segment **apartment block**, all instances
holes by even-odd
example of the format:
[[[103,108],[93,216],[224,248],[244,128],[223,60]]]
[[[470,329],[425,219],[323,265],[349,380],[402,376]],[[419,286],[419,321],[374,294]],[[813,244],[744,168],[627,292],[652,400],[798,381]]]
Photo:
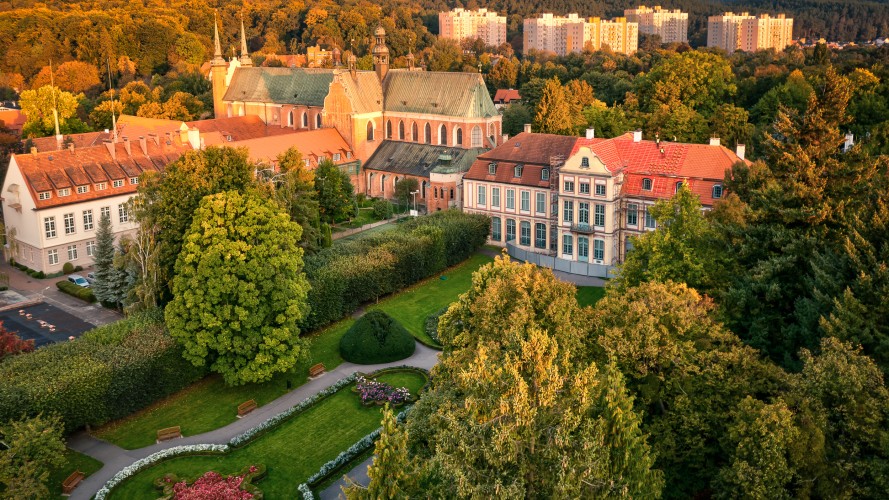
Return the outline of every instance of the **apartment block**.
[[[728,12],[718,16],[712,16],[708,18],[708,47],[719,47],[731,53],[737,50],[742,50],[746,52],[769,49],[782,50],[792,43],[793,18],[786,18],[785,14],[779,14],[775,17],[771,17],[767,14],[753,16],[746,12],[738,14]]]
[[[574,52],[580,52],[589,47],[593,50],[600,50],[606,45],[614,51],[629,54],[634,53],[638,47],[638,25],[622,17],[611,20],[603,20],[597,17],[585,19],[573,13],[566,16],[554,16],[550,13],[546,13],[537,18],[524,20],[524,29],[523,46],[525,51],[534,50],[553,52],[561,56]]]
[[[673,10],[664,9],[660,6],[652,7],[640,6],[635,9],[628,9],[623,12],[628,22],[638,24],[639,33],[651,35],[659,35],[663,43],[688,43],[688,13],[684,13],[677,9]]]
[[[497,16],[497,13],[486,9],[472,10],[466,10],[462,8],[457,8],[453,10],[439,13],[439,37],[457,40],[471,40],[480,39],[488,46],[498,46],[507,42],[506,33],[506,16]]]

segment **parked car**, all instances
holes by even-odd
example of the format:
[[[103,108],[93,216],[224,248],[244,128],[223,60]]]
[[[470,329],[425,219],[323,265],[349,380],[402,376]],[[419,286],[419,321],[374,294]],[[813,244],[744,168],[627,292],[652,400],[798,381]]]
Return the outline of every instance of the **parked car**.
[[[82,276],[73,274],[68,276],[68,281],[82,287],[86,288],[90,288],[90,283]]]
[[[95,283],[96,280],[95,273],[91,272],[87,274],[86,278],[85,278],[87,282],[91,284],[91,285]]]

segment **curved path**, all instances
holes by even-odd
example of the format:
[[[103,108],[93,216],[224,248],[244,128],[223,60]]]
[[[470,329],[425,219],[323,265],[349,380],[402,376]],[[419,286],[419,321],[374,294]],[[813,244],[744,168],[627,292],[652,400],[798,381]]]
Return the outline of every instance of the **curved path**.
[[[68,438],[68,447],[85,454],[104,462],[102,469],[86,478],[71,494],[70,500],[88,500],[110,479],[118,472],[136,461],[164,449],[176,446],[194,444],[225,444],[235,436],[282,412],[310,396],[332,385],[339,380],[357,371],[369,372],[388,367],[406,365],[429,370],[438,362],[438,351],[417,343],[416,351],[412,356],[406,359],[390,363],[374,365],[361,365],[345,362],[315,380],[311,380],[273,401],[256,409],[243,418],[216,430],[196,435],[164,442],[135,450],[126,450],[112,444],[93,437],[84,431],[79,431]]]

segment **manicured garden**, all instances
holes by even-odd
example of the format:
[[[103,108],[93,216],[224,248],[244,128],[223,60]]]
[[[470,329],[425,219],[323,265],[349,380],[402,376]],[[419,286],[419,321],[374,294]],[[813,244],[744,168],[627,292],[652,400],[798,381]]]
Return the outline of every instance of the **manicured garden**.
[[[261,464],[267,467],[267,476],[256,484],[267,499],[297,498],[297,486],[317,471],[320,467],[379,426],[381,418],[380,406],[362,406],[357,394],[351,390],[354,384],[350,384],[243,446],[223,455],[185,456],[170,459],[140,472],[124,482],[112,491],[110,498],[123,499],[154,499],[160,495],[153,485],[155,479],[169,473],[193,480],[211,469],[226,476],[238,474],[245,466]],[[424,373],[409,371],[396,371],[378,375],[377,380],[396,386],[404,386],[413,394],[417,393],[428,381]]]
[[[48,481],[50,492],[54,498],[68,498],[62,495],[62,484],[74,471],[80,471],[87,477],[101,469],[103,465],[101,462],[90,457],[70,449],[66,449],[65,454],[65,463],[61,466],[51,472]]]

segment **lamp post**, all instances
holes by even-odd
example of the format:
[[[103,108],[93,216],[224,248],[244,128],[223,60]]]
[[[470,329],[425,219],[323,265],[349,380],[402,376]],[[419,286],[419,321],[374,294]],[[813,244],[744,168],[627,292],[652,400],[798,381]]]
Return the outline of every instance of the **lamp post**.
[[[410,193],[413,197],[413,202],[415,215],[416,215],[417,209],[416,196],[419,192],[419,190],[414,190],[416,191],[411,191]]]

